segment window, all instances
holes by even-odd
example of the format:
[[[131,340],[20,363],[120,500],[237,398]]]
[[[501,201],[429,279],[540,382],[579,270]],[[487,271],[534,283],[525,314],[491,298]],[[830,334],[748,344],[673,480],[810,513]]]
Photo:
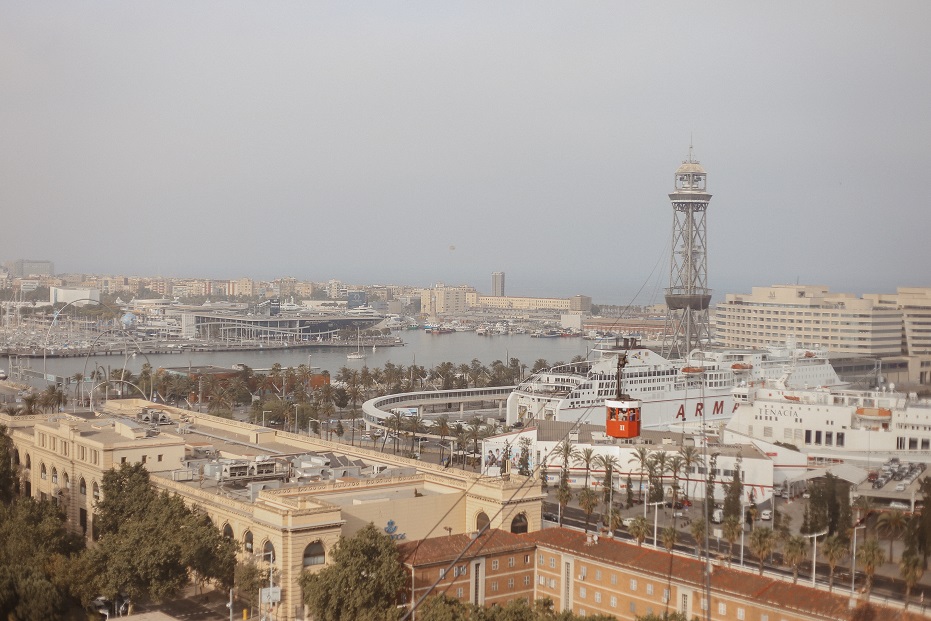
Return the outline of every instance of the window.
[[[492,570],[498,570],[499,566],[499,562],[497,559],[493,559],[491,565]]]
[[[601,593],[597,591],[594,594],[594,601],[597,603],[601,603],[602,600]]]
[[[580,587],[579,590],[579,598],[584,600],[587,596],[587,591],[585,587]]]
[[[616,585],[617,583],[617,576],[616,574],[612,574],[610,580],[610,581],[612,585]]]
[[[579,578],[580,580],[584,580],[587,576],[587,567],[583,566],[581,566],[579,570]]]
[[[93,497],[95,501],[99,501],[100,499],[100,494],[99,487],[96,481],[93,484]]]
[[[44,463],[42,463],[40,469],[40,477],[43,481],[47,479],[47,472],[46,467]]]
[[[146,455],[142,455],[141,462],[142,464],[146,464],[147,462],[147,457]]]
[[[515,558],[513,556],[509,558],[508,562],[508,566],[510,567],[514,567],[516,563]]]
[[[722,615],[726,615],[726,604],[722,602],[719,602],[718,609],[718,614]]]
[[[493,581],[491,584],[491,591],[493,592],[497,592],[498,590],[498,581]]]
[[[304,550],[303,559],[303,567],[307,567],[315,565],[320,565],[325,564],[325,550],[321,542],[317,541],[308,545]]]
[[[162,462],[163,458],[163,456],[162,454],[158,454],[157,456],[157,460],[158,462]]]
[[[633,600],[629,602],[629,606],[630,612],[635,614],[636,612],[636,604]]]
[[[524,563],[526,564],[530,564],[531,562],[531,555],[528,554],[524,556]]]
[[[595,580],[600,581],[601,581],[602,577],[602,574],[600,569],[596,569],[595,574]]]
[[[551,557],[550,559],[549,566],[552,568],[556,568],[555,557]]]
[[[617,607],[617,597],[615,596],[611,596],[610,599],[610,605],[613,609]]]
[[[463,587],[462,589],[461,587],[457,589],[457,597],[458,599],[462,599],[463,597]]]
[[[531,583],[531,579],[529,575],[528,575],[524,577],[523,582],[524,586],[529,586]]]
[[[508,589],[513,589],[515,585],[515,581],[514,578],[510,578],[509,580],[508,578]]]
[[[58,476],[57,469],[53,467],[51,479],[53,484],[58,484]]]
[[[127,462],[127,458],[126,456],[122,456],[120,459],[120,463],[123,464],[124,464]]]
[[[441,568],[440,571],[439,576],[440,580],[441,580],[445,579],[446,575],[446,568]]]
[[[461,565],[454,568],[454,577],[457,577],[467,575],[468,565]]]
[[[538,564],[542,566],[543,564],[544,566],[544,556],[543,554],[539,554],[538,557]]]
[[[649,582],[646,586],[646,591],[647,595],[653,595],[653,585],[650,583]]]
[[[546,578],[545,576],[541,574],[538,579],[538,583],[541,585],[546,585]]]
[[[745,612],[743,608],[737,608],[737,617],[738,621],[744,621],[745,619]]]
[[[80,480],[79,485],[79,492],[82,496],[87,494],[87,488],[85,480],[84,481],[83,476]]]

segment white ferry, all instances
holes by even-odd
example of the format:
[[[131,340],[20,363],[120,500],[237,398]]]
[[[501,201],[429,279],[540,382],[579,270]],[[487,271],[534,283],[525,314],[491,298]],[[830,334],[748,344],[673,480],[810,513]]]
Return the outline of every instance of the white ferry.
[[[507,399],[507,424],[527,423],[533,420],[584,421],[595,423],[602,421],[604,401],[617,393],[618,355],[626,353],[626,365],[623,369],[623,387],[632,399],[642,401],[642,428],[667,429],[679,423],[704,420],[708,422],[729,420],[736,406],[731,390],[742,382],[783,379],[787,386],[802,388],[813,386],[835,386],[841,383],[835,371],[823,353],[804,350],[785,349],[694,351],[684,360],[669,360],[651,350],[639,346],[634,339],[627,339],[622,347],[615,345],[595,350],[598,359],[560,365],[535,374],[518,385]]]
[[[907,394],[894,392],[894,385],[888,390],[855,390],[824,388],[797,390],[777,381],[736,387],[733,391],[738,408],[722,431],[722,440],[726,443],[745,443],[751,440],[792,445],[808,456],[810,462],[830,462],[849,461],[867,464],[894,457],[900,457],[927,460],[931,455],[931,401],[918,398],[915,393]]]

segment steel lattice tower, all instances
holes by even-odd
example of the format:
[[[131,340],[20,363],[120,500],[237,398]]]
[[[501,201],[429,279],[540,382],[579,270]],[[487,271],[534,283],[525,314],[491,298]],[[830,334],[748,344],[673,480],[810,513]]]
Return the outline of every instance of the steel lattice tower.
[[[673,220],[669,286],[666,290],[665,299],[668,310],[663,350],[669,356],[682,357],[710,342],[710,332],[708,311],[711,295],[707,280],[706,227],[706,214],[711,195],[706,190],[707,173],[692,156],[691,145],[688,159],[675,171],[675,190],[669,194],[673,209]]]

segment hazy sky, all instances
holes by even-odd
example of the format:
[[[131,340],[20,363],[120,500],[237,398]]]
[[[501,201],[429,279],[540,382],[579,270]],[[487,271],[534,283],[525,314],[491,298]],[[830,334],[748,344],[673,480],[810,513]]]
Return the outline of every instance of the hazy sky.
[[[0,259],[51,259],[57,271],[177,276],[330,279],[359,283],[470,284],[490,293],[492,271],[506,271],[508,294],[568,296],[580,292],[609,303],[657,301],[668,282],[672,177],[693,139],[695,156],[709,172],[709,277],[717,295],[796,280],[842,291],[893,291],[896,285],[931,285],[931,200],[925,184],[931,149],[931,3],[927,2],[525,2],[3,2],[0,9]]]

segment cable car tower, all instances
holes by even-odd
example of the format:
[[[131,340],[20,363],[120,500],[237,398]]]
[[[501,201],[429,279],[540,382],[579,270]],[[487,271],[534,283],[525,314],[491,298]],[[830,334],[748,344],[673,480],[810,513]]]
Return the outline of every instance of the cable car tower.
[[[708,312],[712,291],[707,287],[706,214],[711,195],[706,190],[707,173],[697,160],[693,160],[691,144],[688,159],[675,171],[675,190],[669,194],[673,209],[673,222],[670,267],[670,280],[665,295],[668,312],[664,334],[663,351],[667,356],[676,358],[687,356],[692,350],[701,348],[711,340]]]

